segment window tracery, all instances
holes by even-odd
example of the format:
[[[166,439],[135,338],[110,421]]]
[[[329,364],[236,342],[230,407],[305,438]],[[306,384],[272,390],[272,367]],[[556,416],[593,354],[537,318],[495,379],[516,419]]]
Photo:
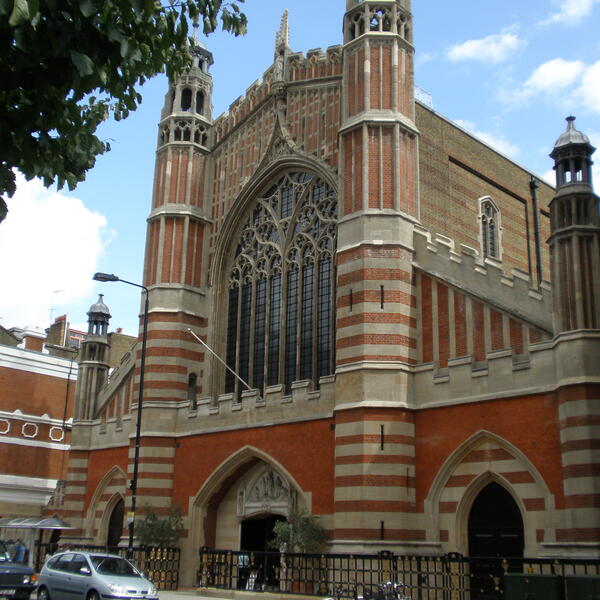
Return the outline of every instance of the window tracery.
[[[370,21],[370,31],[375,32],[391,32],[391,21],[390,14],[388,9],[384,7],[376,7],[371,10]]]
[[[319,378],[333,371],[334,254],[336,245],[337,201],[334,190],[317,175],[306,172],[288,172],[258,198],[241,232],[228,280],[229,294],[226,345],[226,362],[252,387],[262,391],[265,386],[283,383],[288,393],[294,380],[307,379],[318,385]],[[225,377],[225,392],[240,393],[239,382],[228,372]]]

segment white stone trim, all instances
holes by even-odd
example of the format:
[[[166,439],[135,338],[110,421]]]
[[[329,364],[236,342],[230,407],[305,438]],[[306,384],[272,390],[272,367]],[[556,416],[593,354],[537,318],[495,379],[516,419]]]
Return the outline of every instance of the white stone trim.
[[[0,368],[8,368],[53,377],[64,379],[70,379],[74,381],[77,379],[78,365],[76,361],[44,354],[34,351],[17,348],[2,346],[0,349]]]
[[[6,438],[2,438],[2,443],[6,444],[10,444],[24,446],[45,448],[49,449],[58,450],[70,450],[70,444],[61,444],[53,442],[46,442],[30,439],[17,438],[11,437]]]
[[[49,435],[50,439],[54,442],[61,442],[64,438],[64,431],[62,427],[52,426],[49,431]],[[54,437],[56,431],[58,431],[58,437]]]
[[[16,504],[45,506],[56,489],[57,479],[50,479],[10,475],[0,474],[0,502],[6,502]]]
[[[26,421],[34,423],[46,424],[63,427],[63,423],[62,419],[57,419],[50,417],[46,412],[42,416],[23,413],[20,409],[17,409],[12,412],[0,410],[0,419],[3,420],[9,420],[7,419]],[[72,422],[72,418],[70,418],[64,422],[65,426],[71,426]]]
[[[26,422],[22,424],[21,430],[21,434],[26,438],[36,438],[39,432],[39,427],[36,423]],[[33,433],[27,433],[26,429],[32,427],[33,429]]]

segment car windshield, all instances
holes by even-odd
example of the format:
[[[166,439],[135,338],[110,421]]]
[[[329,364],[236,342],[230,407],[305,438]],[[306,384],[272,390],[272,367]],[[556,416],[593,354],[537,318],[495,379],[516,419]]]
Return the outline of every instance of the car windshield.
[[[122,558],[110,556],[102,556],[94,555],[89,557],[95,569],[99,574],[115,575],[120,576],[141,577],[138,571],[126,560]]]

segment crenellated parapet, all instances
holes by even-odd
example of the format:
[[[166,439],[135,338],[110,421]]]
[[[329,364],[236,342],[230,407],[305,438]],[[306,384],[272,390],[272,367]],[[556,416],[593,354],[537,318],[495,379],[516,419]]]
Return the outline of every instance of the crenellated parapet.
[[[501,310],[533,325],[549,334],[553,332],[552,321],[552,293],[550,284],[544,280],[538,289],[534,287],[528,274],[518,269],[514,269],[508,274],[502,269],[502,263],[491,258],[483,259],[477,250],[462,244],[456,249],[453,240],[439,234],[433,236],[424,228],[417,226],[414,234],[415,266],[419,269],[440,280]]]
[[[288,62],[288,78],[290,82],[296,82],[315,79],[342,76],[342,46],[338,45],[328,47],[324,52],[322,49],[312,49],[307,52],[305,57],[302,53],[296,53],[290,56]]]
[[[582,377],[579,365],[562,359],[559,350],[565,339],[549,339],[532,343],[527,347],[527,353],[518,357],[509,349],[489,352],[484,363],[475,363],[471,355],[448,360],[447,368],[440,370],[433,362],[413,367],[414,380],[414,409],[424,409],[461,404],[494,401],[506,398],[526,397],[542,393],[553,394],[566,380],[575,385],[585,382],[600,382],[600,334],[578,332],[570,334],[568,342],[585,349],[587,375]]]

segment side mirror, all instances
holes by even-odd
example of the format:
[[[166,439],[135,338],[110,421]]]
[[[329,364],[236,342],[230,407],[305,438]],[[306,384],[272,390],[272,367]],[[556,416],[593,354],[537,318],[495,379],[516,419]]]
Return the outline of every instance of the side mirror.
[[[91,571],[89,567],[85,566],[80,568],[79,572],[84,575],[91,575]]]

